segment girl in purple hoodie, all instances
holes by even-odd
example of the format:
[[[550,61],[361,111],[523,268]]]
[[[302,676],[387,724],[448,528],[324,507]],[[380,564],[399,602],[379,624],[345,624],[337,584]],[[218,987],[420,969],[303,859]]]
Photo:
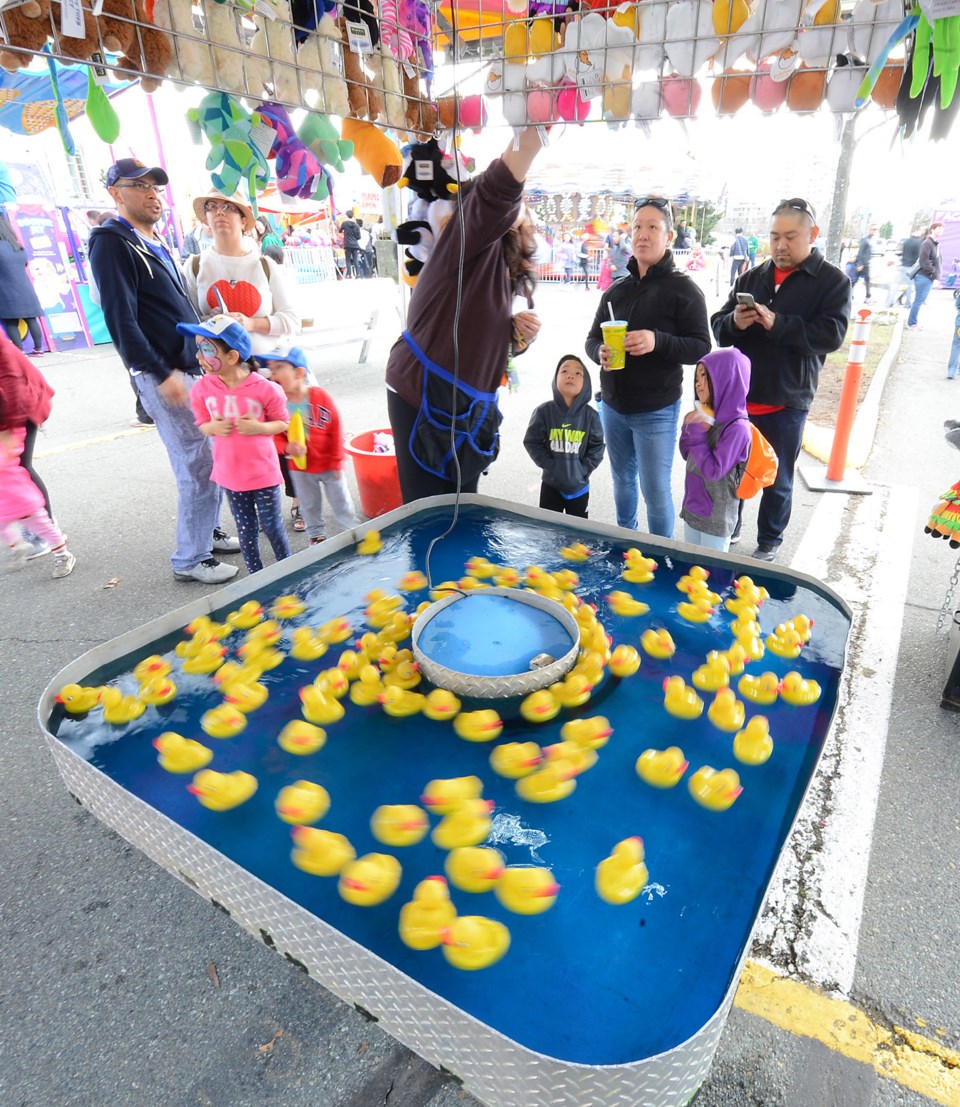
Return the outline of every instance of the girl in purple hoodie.
[[[726,552],[737,521],[740,502],[736,494],[751,447],[751,433],[746,410],[746,398],[750,383],[750,361],[744,354],[735,348],[721,348],[708,353],[696,366],[695,381],[696,405],[684,418],[679,445],[681,455],[687,462],[683,503],[680,514],[685,523],[685,542]]]

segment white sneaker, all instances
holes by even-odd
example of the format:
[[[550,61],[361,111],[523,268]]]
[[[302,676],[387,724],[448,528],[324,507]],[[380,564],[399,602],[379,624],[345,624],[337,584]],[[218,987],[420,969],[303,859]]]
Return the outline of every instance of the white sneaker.
[[[199,563],[190,569],[181,571],[174,570],[174,579],[181,581],[194,581],[207,584],[216,584],[225,582],[235,576],[238,571],[237,567],[220,562],[211,557]]]
[[[54,553],[52,577],[57,578],[65,577],[71,574],[76,564],[76,556],[68,550],[64,550],[59,553]]]
[[[212,550],[216,553],[235,553],[240,551],[240,543],[237,537],[229,535],[219,527],[213,530],[213,537]]]
[[[33,553],[33,546],[28,542],[20,540],[9,548],[9,554],[8,567],[9,571],[17,571],[23,568],[28,558]]]
[[[31,535],[26,539],[31,546],[31,551],[27,556],[27,560],[32,560],[44,556],[49,553],[52,548],[49,543],[38,537]]]

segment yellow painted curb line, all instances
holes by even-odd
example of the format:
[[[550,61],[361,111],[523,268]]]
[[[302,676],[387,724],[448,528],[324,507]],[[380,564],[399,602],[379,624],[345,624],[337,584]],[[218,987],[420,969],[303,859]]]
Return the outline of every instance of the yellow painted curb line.
[[[810,1038],[851,1059],[871,1066],[880,1076],[894,1081],[946,1107],[960,1107],[960,1054],[929,1038],[900,1027],[889,1028],[879,1025],[863,1011],[844,1001],[832,998],[811,987],[780,976],[756,962],[747,961],[735,999],[736,1006],[791,1033]]]
[[[39,460],[91,446],[107,443],[143,433],[153,428],[147,427],[140,427],[121,431],[111,434],[75,442],[56,447],[34,454],[34,458]]]

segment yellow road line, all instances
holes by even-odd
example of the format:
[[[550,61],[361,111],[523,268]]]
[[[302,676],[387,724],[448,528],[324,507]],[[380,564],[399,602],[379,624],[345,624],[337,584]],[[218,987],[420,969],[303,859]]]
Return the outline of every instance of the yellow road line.
[[[900,1027],[889,1028],[876,1023],[863,1011],[844,1001],[829,997],[813,988],[779,976],[767,967],[748,960],[735,999],[736,1006],[794,1034],[810,1038],[847,1057],[872,1067],[880,1076],[894,1081],[946,1107],[960,1107],[960,1054],[927,1037]]]
[[[35,453],[33,458],[40,460],[87,447],[111,442],[131,436],[141,434],[152,428],[146,427],[140,427],[121,431],[108,435],[82,440]]]

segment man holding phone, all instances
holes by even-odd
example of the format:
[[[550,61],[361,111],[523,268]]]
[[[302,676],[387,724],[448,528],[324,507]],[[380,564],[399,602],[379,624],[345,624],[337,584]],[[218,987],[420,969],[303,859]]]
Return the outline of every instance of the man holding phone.
[[[807,414],[817,388],[819,373],[827,354],[841,347],[848,327],[851,305],[851,285],[844,272],[827,262],[813,244],[819,233],[814,208],[800,197],[780,201],[772,215],[770,233],[771,258],[737,277],[724,306],[710,318],[717,344],[739,348],[751,360],[751,381],[747,399],[747,414],[776,451],[780,465],[775,483],[762,491],[759,511],[757,545],[751,556],[762,561],[775,561],[791,514],[795,464],[800,451]],[[740,522],[730,542],[739,541]]]

